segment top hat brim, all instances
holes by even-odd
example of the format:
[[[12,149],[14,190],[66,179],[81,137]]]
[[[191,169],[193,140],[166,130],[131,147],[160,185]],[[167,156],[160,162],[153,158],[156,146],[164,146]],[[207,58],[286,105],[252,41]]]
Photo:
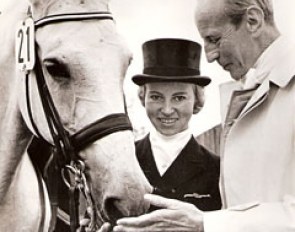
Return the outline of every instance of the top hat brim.
[[[133,82],[138,85],[141,86],[147,83],[162,82],[174,82],[189,83],[201,86],[207,86],[211,81],[210,77],[197,75],[183,76],[160,76],[144,74],[133,75],[132,80]]]

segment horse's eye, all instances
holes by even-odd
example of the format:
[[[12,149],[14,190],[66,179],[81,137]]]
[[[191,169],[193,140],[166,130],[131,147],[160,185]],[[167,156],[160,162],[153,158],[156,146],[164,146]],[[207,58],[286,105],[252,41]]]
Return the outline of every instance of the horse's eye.
[[[48,73],[55,78],[69,78],[70,76],[69,70],[68,70],[67,66],[63,63],[62,63],[55,59],[47,59],[43,62]]]

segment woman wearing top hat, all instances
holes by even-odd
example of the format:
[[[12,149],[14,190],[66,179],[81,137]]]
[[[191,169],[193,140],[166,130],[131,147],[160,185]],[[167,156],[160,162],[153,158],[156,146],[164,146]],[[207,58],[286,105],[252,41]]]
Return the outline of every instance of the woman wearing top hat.
[[[144,107],[151,122],[154,127],[146,137],[136,142],[136,151],[138,160],[147,178],[154,187],[154,192],[165,197],[176,199],[191,203],[202,210],[213,210],[220,209],[221,205],[220,195],[218,186],[219,178],[219,158],[200,145],[194,138],[188,127],[189,121],[192,115],[198,113],[203,106],[204,102],[204,95],[203,88],[212,81],[207,77],[200,75],[199,67],[201,51],[201,47],[198,43],[181,39],[154,39],[143,44],[144,69],[142,74],[136,75],[132,78],[133,82],[139,86],[139,97]]]

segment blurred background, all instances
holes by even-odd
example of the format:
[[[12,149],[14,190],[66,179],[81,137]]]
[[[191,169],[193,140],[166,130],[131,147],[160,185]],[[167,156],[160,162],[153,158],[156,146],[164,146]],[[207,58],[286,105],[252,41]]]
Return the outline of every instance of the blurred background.
[[[131,78],[134,74],[142,73],[143,67],[143,62],[141,46],[145,41],[156,38],[184,38],[203,43],[199,35],[194,22],[194,10],[197,0],[111,0],[110,9],[114,15],[119,32],[125,39],[130,48],[133,53],[133,61],[128,70],[125,83],[125,89],[130,117],[135,129],[136,137],[140,138],[149,131],[150,124],[140,103],[137,96],[137,86],[132,83]],[[224,82],[231,80],[229,74],[219,67],[217,63],[208,64],[202,51],[201,74],[212,77],[212,83],[206,89],[206,99],[205,106],[199,114],[193,116],[190,125],[194,135],[198,135],[220,123],[219,106],[219,85]],[[295,17],[294,13],[295,5],[295,0],[273,0],[275,19],[282,34],[287,34],[295,38]]]

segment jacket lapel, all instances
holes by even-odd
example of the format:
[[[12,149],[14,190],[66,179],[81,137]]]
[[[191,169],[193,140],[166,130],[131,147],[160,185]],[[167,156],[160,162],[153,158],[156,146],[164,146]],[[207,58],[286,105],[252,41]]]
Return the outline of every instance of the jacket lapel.
[[[230,101],[232,97],[233,92],[237,90],[241,90],[241,86],[240,83],[236,82],[229,82],[221,85],[220,86],[220,91],[221,97],[220,95],[221,103],[221,112],[222,124],[226,123],[225,122],[227,112],[228,114],[228,109]],[[269,81],[267,78],[257,89],[246,105],[241,112],[238,117],[239,118],[243,117],[244,115],[264,101],[266,99],[268,91],[269,91]]]
[[[269,81],[267,78],[257,89],[254,93],[253,95],[248,102],[241,112],[239,116],[239,118],[243,117],[246,113],[250,111],[262,103],[267,97],[269,89]]]
[[[205,157],[201,149],[199,144],[197,143],[193,137],[192,137],[176,159],[164,174],[161,179],[166,183],[167,183],[167,187],[173,188],[176,187],[190,179],[194,176],[199,174],[205,170]]]
[[[161,177],[157,168],[153,154],[151,148],[151,144],[149,138],[149,133],[141,142],[143,143],[142,150],[140,151],[136,151],[140,153],[140,156],[138,156],[139,162],[142,169],[147,178],[150,182],[152,185],[157,186],[161,180]]]
[[[220,103],[221,121],[223,125],[225,122],[227,113],[229,108],[229,104],[231,100],[232,95],[235,90],[241,90],[242,86],[241,87],[241,83],[232,81],[228,81],[230,82],[223,83],[219,86],[220,92]]]

